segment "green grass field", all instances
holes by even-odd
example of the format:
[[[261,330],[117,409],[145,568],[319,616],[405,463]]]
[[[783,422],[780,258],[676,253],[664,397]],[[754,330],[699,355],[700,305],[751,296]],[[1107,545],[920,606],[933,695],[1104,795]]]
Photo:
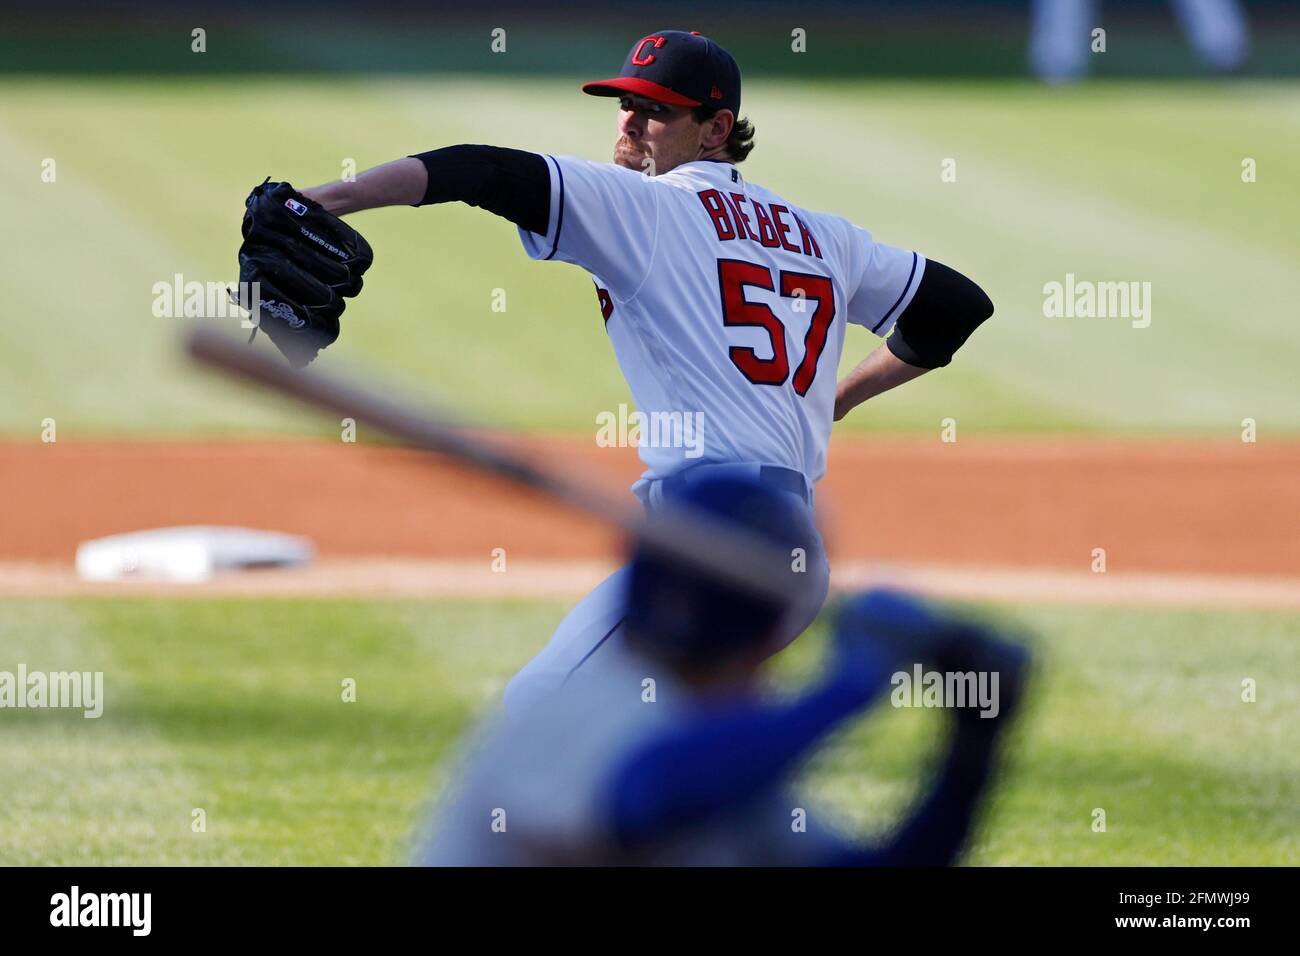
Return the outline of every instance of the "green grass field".
[[[1062,91],[1020,82],[762,81],[746,83],[746,110],[759,132],[745,175],[807,208],[842,213],[891,243],[915,248],[978,279],[999,309],[949,368],[876,400],[836,429],[932,433],[950,415],[970,431],[1237,436],[1243,417],[1257,420],[1261,437],[1300,436],[1300,316],[1293,287],[1300,246],[1293,213],[1300,203],[1300,83],[1100,82]],[[0,864],[381,864],[399,861],[462,733],[497,700],[507,678],[544,643],[568,603],[75,600],[0,601],[0,669],[103,670],[108,703],[99,721],[60,711],[6,711],[0,726]],[[613,105],[580,95],[577,77],[0,79],[0,160],[7,240],[0,289],[8,320],[0,324],[0,437],[35,441],[46,418],[56,419],[60,443],[88,437],[322,433],[326,425],[195,371],[177,359],[179,334],[194,321],[153,316],[153,286],[178,274],[200,282],[234,281],[243,196],[267,174],[307,187],[408,153],[459,142],[483,142],[605,160],[612,140]],[[1036,696],[1012,741],[1008,771],[969,861],[984,864],[1295,864],[1300,861],[1300,650],[1295,613],[996,607],[1039,633],[1042,668]],[[528,261],[510,224],[468,207],[374,210],[353,219],[376,247],[376,262],[323,364],[370,366],[491,425],[582,434],[629,396],[603,332],[590,280],[577,268]],[[879,712],[836,739],[804,777],[814,799],[864,834],[885,829],[914,792],[942,724],[934,713]],[[1042,287],[1070,273],[1083,280],[1151,282],[1151,327],[1135,330],[1126,319],[1046,319]],[[825,638],[819,629],[779,658],[778,683],[813,675]],[[843,364],[854,364],[876,341],[852,327]],[[1241,702],[1242,679],[1258,681],[1258,702]],[[1107,833],[1092,832],[1093,808],[1107,811]],[[357,702],[341,701],[343,679],[356,679]],[[956,160],[957,182],[941,181],[943,160]],[[492,312],[493,290],[506,290],[507,311]],[[1257,182],[1242,182],[1244,159],[1255,160]],[[206,832],[190,828],[196,808],[206,812]]]
[[[96,721],[68,711],[9,711],[0,740],[0,862],[23,864],[382,864],[402,861],[427,799],[437,790],[458,736],[495,703],[508,676],[542,643],[565,609],[559,603],[287,601],[70,601],[7,601],[0,622],[0,642],[30,669],[103,669],[106,712]],[[1027,608],[1013,617],[1040,634],[1037,693],[1011,743],[1007,772],[969,861],[981,864],[1295,864],[1300,861],[1300,697],[1293,679],[1300,661],[1293,616],[1265,613]],[[834,813],[860,833],[881,832],[913,793],[942,725],[935,713],[885,709],[840,735],[804,777],[811,804]],[[780,657],[778,683],[791,684],[815,674],[825,637],[817,630]],[[1241,702],[1241,680],[1258,681],[1258,702]],[[1107,833],[1091,831],[1093,808],[1107,811]],[[356,679],[357,700],[342,702],[343,679]],[[206,812],[206,832],[191,830],[196,807]]]
[[[758,126],[758,145],[745,173],[805,207],[844,213],[888,242],[916,248],[973,275],[991,292],[999,311],[950,368],[846,421],[846,429],[929,430],[958,410],[965,429],[1236,433],[1242,417],[1254,417],[1263,435],[1300,432],[1293,371],[1300,363],[1300,329],[1292,286],[1300,239],[1288,212],[1300,204],[1300,86],[1290,83],[1112,82],[1059,91],[1022,83],[758,82],[747,85],[746,109]],[[0,367],[6,379],[0,434],[33,436],[46,416],[58,420],[62,434],[286,431],[317,427],[194,374],[174,358],[182,320],[152,316],[153,284],[178,273],[197,281],[233,281],[242,198],[268,173],[304,186],[340,177],[349,158],[362,168],[415,151],[458,142],[485,142],[605,159],[609,154],[614,107],[577,93],[577,80],[447,77],[329,80],[7,80],[0,84],[0,174],[5,182],[7,248],[0,287],[10,320],[0,326]],[[354,218],[378,252],[364,295],[345,313],[343,336],[326,361],[370,363],[495,425],[583,432],[627,394],[602,330],[590,282],[577,268],[527,261],[509,224],[474,209],[376,210]],[[1152,325],[1136,330],[1124,319],[1045,319],[1042,286],[1068,274],[1091,280],[1152,282]],[[852,329],[846,356],[855,362],[872,344],[866,331]],[[957,182],[940,182],[941,161],[956,159]],[[1241,182],[1244,158],[1256,160],[1258,182]],[[491,312],[492,291],[507,292],[507,312]],[[55,160],[56,182],[40,178],[46,158]]]

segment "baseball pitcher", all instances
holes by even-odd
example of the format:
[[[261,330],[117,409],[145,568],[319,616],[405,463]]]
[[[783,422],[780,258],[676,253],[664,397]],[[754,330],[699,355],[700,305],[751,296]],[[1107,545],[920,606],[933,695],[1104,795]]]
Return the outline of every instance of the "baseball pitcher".
[[[584,84],[587,94],[618,99],[617,134],[612,164],[484,145],[456,145],[392,161],[345,180],[299,191],[284,183],[263,183],[248,197],[240,280],[262,280],[261,328],[297,366],[337,338],[344,297],[357,294],[373,253],[362,237],[336,217],[380,206],[465,202],[512,221],[529,257],[577,264],[592,275],[605,329],[639,411],[704,422],[703,450],[643,445],[639,452],[647,469],[632,490],[651,511],[667,489],[721,474],[748,477],[797,500],[806,518],[803,542],[792,558],[806,574],[807,600],[788,614],[778,647],[794,639],[815,617],[826,595],[829,571],[813,518],[813,488],[824,472],[831,424],[870,398],[947,363],[994,307],[975,282],[917,252],[876,242],[871,233],[839,216],[810,211],[745,178],[740,168],[754,147],[754,126],[741,116],[741,75],[736,61],[718,44],[696,32],[662,31],[637,39],[617,77]],[[602,583],[564,619],[546,648],[513,679],[506,692],[507,707],[515,711],[575,680],[598,677],[621,653],[625,568]],[[835,379],[848,322],[863,326],[886,341],[841,381]]]

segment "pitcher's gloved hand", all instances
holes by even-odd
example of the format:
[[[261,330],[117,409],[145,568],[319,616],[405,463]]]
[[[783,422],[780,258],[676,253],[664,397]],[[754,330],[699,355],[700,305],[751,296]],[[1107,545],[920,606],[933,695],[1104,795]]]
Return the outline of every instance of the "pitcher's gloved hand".
[[[356,296],[362,287],[362,276],[372,263],[374,254],[368,242],[356,230],[286,183],[271,183],[269,178],[248,195],[242,227],[243,241],[239,250],[240,281],[239,304],[255,314],[252,318],[296,369],[307,366],[320,351],[338,338],[345,297]]]

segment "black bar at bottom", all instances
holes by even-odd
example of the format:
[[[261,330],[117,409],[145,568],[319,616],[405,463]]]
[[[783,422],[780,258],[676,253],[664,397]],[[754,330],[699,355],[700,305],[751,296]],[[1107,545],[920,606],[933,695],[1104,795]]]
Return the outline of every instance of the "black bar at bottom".
[[[544,870],[282,869],[69,869],[0,870],[0,911],[6,940],[77,935],[82,943],[115,938],[130,945],[137,940],[313,944],[375,943],[398,935],[451,945],[450,930],[481,932],[486,945],[520,932],[536,946],[565,940],[581,923],[583,935],[611,920],[632,936],[664,934],[677,926],[696,937],[719,934],[733,942],[781,926],[793,932],[848,932],[865,942],[878,930],[895,929],[920,941],[1039,940],[1044,929],[1055,939],[1110,937],[1209,939],[1225,945],[1261,930],[1285,929],[1295,871],[1281,868],[1085,869],[978,868],[873,870]],[[619,937],[600,937],[613,946]]]

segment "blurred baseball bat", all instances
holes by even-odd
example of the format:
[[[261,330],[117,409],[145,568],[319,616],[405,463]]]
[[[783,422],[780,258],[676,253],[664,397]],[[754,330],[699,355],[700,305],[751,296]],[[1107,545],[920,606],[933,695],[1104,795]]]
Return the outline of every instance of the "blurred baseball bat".
[[[472,433],[439,413],[400,402],[339,373],[318,368],[297,372],[266,352],[252,349],[244,341],[202,326],[189,335],[186,346],[192,358],[217,370],[293,397],[310,406],[352,418],[413,447],[442,455],[460,464],[506,480],[563,503],[637,537],[662,554],[709,575],[759,594],[797,600],[801,593],[801,575],[793,570],[791,555],[757,535],[705,513],[680,506],[657,509],[653,521],[646,521],[641,508],[630,505],[626,500],[533,463]]]

